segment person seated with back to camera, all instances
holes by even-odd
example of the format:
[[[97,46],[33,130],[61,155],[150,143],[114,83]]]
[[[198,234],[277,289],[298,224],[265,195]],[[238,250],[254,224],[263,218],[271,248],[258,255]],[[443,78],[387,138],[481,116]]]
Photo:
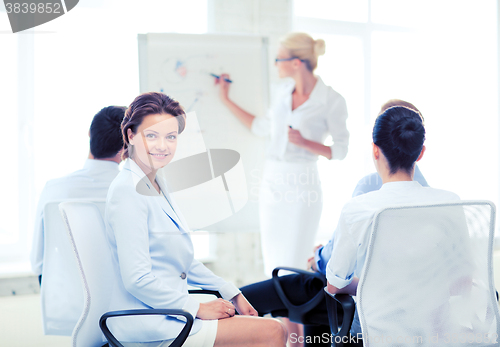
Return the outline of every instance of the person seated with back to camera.
[[[332,239],[325,246],[321,245],[316,246],[313,250],[314,256],[308,259],[307,268],[315,271],[319,271],[324,274],[326,271],[326,265],[331,256],[333,245]],[[378,172],[374,172],[363,177],[357,184],[352,194],[352,198],[373,191],[378,190],[382,187],[383,181]],[[390,107],[399,106],[403,106],[413,110],[420,114],[423,119],[421,112],[411,103],[398,99],[391,99],[384,103],[381,107],[380,113],[382,113]],[[429,187],[429,186],[425,178],[421,172],[417,164],[415,164],[415,172],[414,170],[413,180],[419,182],[424,187]]]
[[[328,288],[334,292],[354,294],[357,283],[356,275],[361,271],[363,264],[357,263],[356,259],[364,259],[364,252],[351,247],[358,244],[351,239],[352,245],[345,245],[349,228],[355,228],[354,230],[364,236],[369,234],[371,220],[376,211],[386,206],[392,205],[460,200],[454,193],[422,186],[419,182],[413,180],[416,162],[421,159],[425,151],[425,131],[422,118],[419,112],[404,106],[394,106],[386,109],[378,116],[373,131],[373,154],[375,166],[383,182],[382,188],[353,198],[344,206],[336,229],[329,244],[333,252],[328,253],[317,250],[316,256],[309,259],[309,265],[313,270],[325,274],[329,282]],[[260,314],[279,312],[286,312],[286,308],[276,293],[272,279],[242,287],[241,291]],[[280,277],[283,289],[290,301],[297,305],[307,302],[323,289],[323,283],[312,275],[294,274]],[[329,341],[322,339],[325,333],[329,336],[330,331],[327,316],[326,303],[324,300],[314,308],[312,312],[325,316],[325,325],[320,327],[306,326],[304,331],[306,340],[319,342],[305,345],[329,346]],[[353,331],[360,332],[359,321],[356,314],[353,324]],[[352,220],[360,221],[351,225]]]
[[[425,129],[421,115],[413,110],[403,106],[396,106],[388,109],[377,117],[373,131],[373,158],[376,169],[382,179],[383,184],[381,189],[358,196],[346,203],[340,216],[338,224],[333,236],[333,245],[331,257],[326,266],[327,288],[329,293],[334,294],[344,293],[355,296],[360,275],[364,267],[373,219],[380,209],[391,206],[448,202],[461,200],[456,194],[448,191],[425,187],[413,180],[416,162],[421,159],[425,151]],[[357,336],[361,331],[358,315],[356,311],[351,330],[351,334]]]
[[[383,183],[381,177],[376,171],[367,175],[360,179],[355,188],[352,194],[352,197],[367,193],[381,188]],[[403,100],[397,99],[390,99],[385,103],[381,106],[380,113],[384,112],[387,109],[394,106],[404,106],[413,110],[419,113],[423,117],[421,112],[411,103]],[[413,180],[419,182],[422,186],[427,187],[429,186],[425,178],[421,172],[417,164],[416,163],[415,170]]]
[[[119,172],[118,165],[122,160],[121,155],[123,145],[120,127],[126,108],[117,106],[109,106],[100,110],[93,118],[89,129],[90,151],[83,168],[66,176],[48,181],[45,185],[39,199],[35,220],[35,227],[30,258],[33,272],[38,276],[40,285],[42,280],[44,249],[44,208],[47,203],[53,201],[61,201],[71,199],[105,199],[110,185]]]

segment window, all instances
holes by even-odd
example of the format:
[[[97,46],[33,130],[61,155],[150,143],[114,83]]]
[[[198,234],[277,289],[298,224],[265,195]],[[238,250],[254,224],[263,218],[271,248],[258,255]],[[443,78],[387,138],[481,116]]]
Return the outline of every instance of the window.
[[[371,131],[380,106],[389,99],[397,98],[412,102],[422,111],[426,126],[426,152],[419,166],[430,186],[455,192],[463,199],[488,199],[498,204],[498,107],[497,2],[493,0],[475,2],[444,0],[440,1],[420,0],[369,0],[356,2],[359,7],[358,15],[353,15],[348,4],[332,15],[333,8],[344,1],[324,1],[320,7],[306,0],[295,0],[294,30],[312,33],[315,38],[323,38],[326,42],[326,55],[320,58],[317,72],[323,79],[346,98],[349,113],[348,128],[351,134],[349,153],[345,160],[335,163],[323,160],[319,162],[324,194],[324,207],[318,242],[326,242],[331,236],[343,205],[350,197],[358,180],[375,170],[371,161]]]
[[[83,2],[63,16],[33,29],[17,34],[0,34],[0,46],[4,54],[0,54],[0,70],[2,78],[0,93],[5,101],[2,105],[2,124],[5,128],[4,137],[9,145],[4,146],[4,164],[8,163],[8,169],[2,170],[1,183],[2,195],[10,198],[3,199],[0,208],[0,272],[29,271],[28,254],[30,249],[36,205],[43,186],[47,180],[65,175],[81,168],[88,154],[88,128],[93,117],[102,107],[110,105],[128,105],[139,92],[137,33],[161,32],[203,33],[207,31],[207,0],[169,1],[96,0]],[[11,31],[6,17],[2,16],[0,30]]]
[[[2,35],[1,39],[2,51],[11,53],[9,54],[0,54],[0,74],[2,77],[2,82],[0,85],[0,94],[4,100],[9,101],[2,104],[2,118],[4,147],[3,156],[3,163],[1,172],[0,189],[4,197],[0,203],[0,219],[2,222],[0,225],[0,245],[9,245],[9,247],[0,253],[4,258],[9,248],[18,243],[19,239],[19,194],[19,155],[20,149],[25,155],[25,159],[31,156],[20,145],[24,144],[21,138],[20,125],[16,116],[18,109],[18,63],[17,59],[18,51],[18,37],[14,35]]]
[[[332,20],[355,22],[366,22],[368,19],[368,0],[351,0],[347,1],[343,0],[301,0],[297,1],[294,1],[294,14],[298,14],[302,17],[318,18]]]

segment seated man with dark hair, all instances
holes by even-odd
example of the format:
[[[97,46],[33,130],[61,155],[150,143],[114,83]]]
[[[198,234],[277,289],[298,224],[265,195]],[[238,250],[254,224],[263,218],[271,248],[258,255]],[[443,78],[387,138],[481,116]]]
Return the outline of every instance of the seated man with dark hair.
[[[109,106],[102,109],[94,116],[89,130],[90,144],[90,152],[83,168],[66,176],[48,181],[43,189],[38,203],[35,221],[35,227],[30,258],[33,272],[38,276],[41,284],[43,269],[44,243],[44,217],[43,212],[45,205],[49,202],[70,199],[105,199],[109,186],[118,173],[118,165],[121,161],[121,155],[123,147],[123,143],[120,126],[123,119],[126,107]]]

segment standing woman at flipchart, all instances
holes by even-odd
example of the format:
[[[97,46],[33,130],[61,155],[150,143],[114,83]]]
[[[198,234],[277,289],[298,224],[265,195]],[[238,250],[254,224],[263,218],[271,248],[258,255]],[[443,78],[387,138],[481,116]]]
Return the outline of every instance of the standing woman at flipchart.
[[[257,136],[271,136],[261,186],[259,202],[261,238],[265,271],[268,276],[277,265],[304,268],[313,248],[322,209],[322,192],[317,167],[318,156],[323,156],[329,159],[344,159],[348,150],[349,133],[346,127],[347,110],[344,98],[313,73],[317,65],[318,56],[323,55],[325,51],[325,41],[320,39],[316,40],[306,33],[291,33],[280,41],[275,64],[280,78],[292,78],[280,87],[266,117],[256,117],[239,107],[229,96],[229,75],[223,74],[216,81],[220,86],[220,97],[222,101],[235,116]],[[327,146],[323,144],[328,134],[333,137],[333,146]]]

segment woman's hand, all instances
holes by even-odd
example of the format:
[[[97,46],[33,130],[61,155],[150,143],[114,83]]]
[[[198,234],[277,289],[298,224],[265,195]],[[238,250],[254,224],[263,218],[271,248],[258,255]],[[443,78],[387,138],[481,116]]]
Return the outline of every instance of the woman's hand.
[[[300,132],[300,131],[290,128],[288,130],[288,138],[289,142],[294,144],[300,147],[304,147],[307,141],[305,138],[303,138]]]
[[[230,302],[226,300],[220,298],[215,300],[204,303],[200,303],[199,309],[197,314],[197,318],[204,320],[210,320],[221,319],[230,317],[234,316],[235,312],[235,306]]]
[[[307,150],[312,153],[324,156],[330,160],[332,157],[332,153],[330,147],[324,145],[320,143],[305,139],[298,130],[292,129],[290,126],[288,129],[288,140],[289,142]]]
[[[256,316],[258,316],[258,313],[248,301],[244,296],[244,295],[240,293],[231,299],[237,310],[241,315]]]
[[[219,91],[219,95],[222,101],[225,102],[229,100],[228,94],[229,92],[230,83],[226,81],[226,79],[230,79],[230,75],[224,73],[219,76],[220,77],[215,79],[215,85],[219,84],[220,86]]]
[[[220,85],[219,92],[219,96],[222,102],[231,112],[234,115],[249,129],[251,129],[253,121],[256,117],[254,115],[249,113],[243,109],[231,100],[230,100],[228,95],[230,86],[231,83],[226,81],[226,79],[229,80],[230,75],[224,73],[219,76],[219,78],[215,78],[215,84]]]

